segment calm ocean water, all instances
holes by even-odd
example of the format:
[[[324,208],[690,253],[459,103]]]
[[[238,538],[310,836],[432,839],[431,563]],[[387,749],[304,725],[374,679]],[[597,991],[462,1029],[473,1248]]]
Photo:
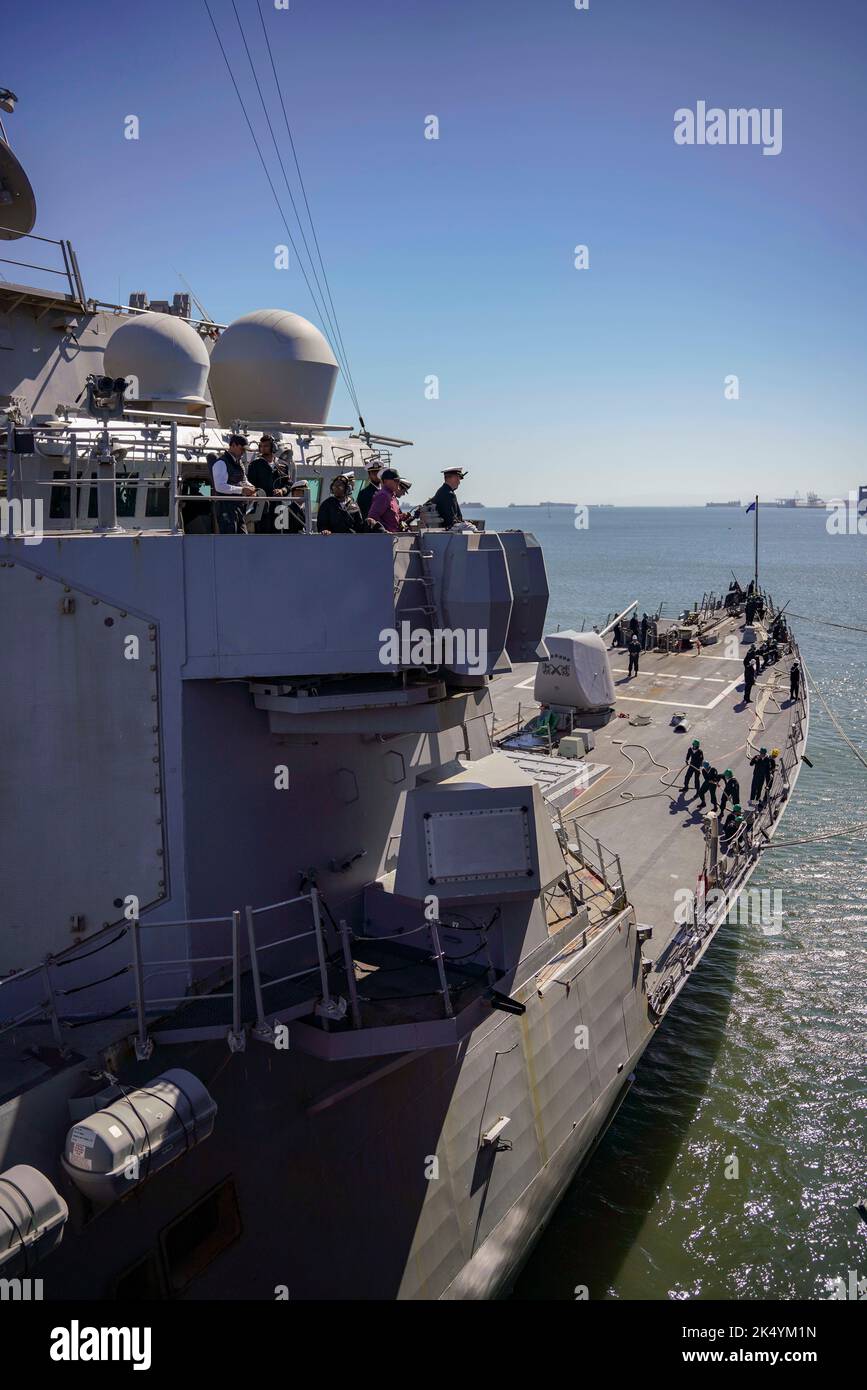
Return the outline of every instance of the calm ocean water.
[[[586,1171],[572,1186],[517,1283],[515,1299],[572,1299],[579,1284],[595,1299],[827,1299],[830,1281],[854,1269],[867,1276],[867,1229],[854,1208],[867,1194],[865,1043],[867,1039],[867,838],[854,836],[777,849],[765,856],[752,884],[782,892],[783,934],[764,937],[759,926],[726,926],[641,1062],[635,1085]],[[635,599],[649,612],[663,602],[669,616],[727,582],[732,568],[744,583],[752,573],[753,519],[737,509],[591,509],[589,529],[576,531],[569,509],[521,508],[484,512],[488,527],[521,526],[534,532],[544,547],[551,591],[548,628],[591,625]],[[792,612],[866,627],[867,537],[827,535],[825,511],[762,509],[760,516],[760,580]],[[778,837],[785,841],[867,819],[867,772],[847,749],[814,697],[808,753],[815,767],[804,769]],[[854,742],[867,753],[867,635],[792,619],[812,676]],[[734,1153],[740,1176],[726,1179],[726,1161]]]

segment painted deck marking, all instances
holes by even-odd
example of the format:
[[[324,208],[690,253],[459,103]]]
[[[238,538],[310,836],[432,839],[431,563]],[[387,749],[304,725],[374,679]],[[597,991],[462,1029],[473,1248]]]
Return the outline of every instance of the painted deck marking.
[[[651,703],[668,706],[677,709],[689,709],[712,710],[717,705],[741,683],[738,678],[732,682],[708,704],[700,704],[692,702],[656,699],[649,697],[637,697],[618,694],[616,700],[641,703]]]

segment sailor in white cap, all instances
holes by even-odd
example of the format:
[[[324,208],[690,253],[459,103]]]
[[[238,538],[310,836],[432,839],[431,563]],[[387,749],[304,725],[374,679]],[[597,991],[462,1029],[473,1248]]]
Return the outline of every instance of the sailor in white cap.
[[[456,523],[463,521],[461,510],[457,500],[456,491],[462,479],[466,476],[466,472],[460,468],[452,467],[443,470],[444,482],[434,495],[433,504],[441,519],[444,527],[448,529]]]

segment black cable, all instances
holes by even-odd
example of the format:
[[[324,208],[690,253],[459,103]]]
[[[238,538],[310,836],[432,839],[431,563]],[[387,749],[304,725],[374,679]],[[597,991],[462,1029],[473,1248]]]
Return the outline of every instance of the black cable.
[[[57,993],[64,997],[70,996],[93,988],[97,985],[108,982],[125,974],[130,973],[132,969],[132,965],[125,965],[113,973],[107,976],[97,980],[89,982],[80,986],[64,990],[58,990]]]
[[[77,963],[84,960],[114,944],[123,938],[128,928],[122,928],[120,932],[109,941],[104,942],[92,950],[80,955],[64,959],[56,958],[50,962],[51,965],[59,967]]]
[[[100,1016],[90,1016],[77,1020],[65,1019],[58,1019],[65,1027],[73,1029],[116,1019],[125,1015],[130,1018],[135,1017],[129,1004],[125,1004],[112,1013]]]
[[[257,91],[290,201],[310,264],[310,268],[322,301],[322,308],[337,350],[337,330],[329,315],[324,293],[320,284],[313,258],[310,251],[277,141],[254,63],[235,1],[231,0],[233,9],[252,75]],[[339,360],[348,385],[351,377],[345,356]],[[353,394],[353,400],[357,407],[357,403]]]
[[[281,86],[276,67],[261,8],[260,0],[257,0],[257,6],[270,62],[282,110],[291,149],[310,225],[334,319],[337,337],[349,372],[349,357],[344,342],[319,243],[293,138]],[[355,401],[354,387],[353,383],[353,398]]]
[[[320,317],[324,317],[296,246],[278,195],[260,147],[258,140],[232,69],[209,5],[208,0],[203,0],[228,73],[240,105],[258,156],[291,245],[294,252],[315,308]],[[354,395],[350,392],[355,403]]]

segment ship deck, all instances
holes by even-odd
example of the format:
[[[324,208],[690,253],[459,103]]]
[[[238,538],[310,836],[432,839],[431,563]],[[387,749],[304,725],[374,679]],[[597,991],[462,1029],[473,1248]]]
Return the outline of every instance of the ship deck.
[[[610,650],[609,657],[617,694],[614,713],[602,727],[577,721],[593,729],[595,745],[585,760],[592,770],[591,784],[560,810],[568,823],[575,817],[580,833],[595,837],[620,858],[626,892],[639,921],[655,928],[643,949],[645,957],[661,969],[661,960],[679,930],[675,918],[677,889],[695,890],[704,862],[705,841],[701,808],[693,788],[685,797],[681,791],[686,753],[694,737],[699,739],[707,759],[721,771],[730,767],[738,780],[744,809],[748,806],[752,771],[748,762],[760,746],[787,750],[798,706],[789,701],[789,658],[784,655],[760,674],[749,705],[743,699],[743,644],[737,656],[725,655],[726,639],[733,633],[741,640],[741,619],[725,618],[716,629],[717,642],[700,650],[642,652],[638,676],[628,677],[626,651]],[[514,731],[518,706],[522,725],[540,711],[533,697],[535,662],[517,666],[491,683],[495,736],[499,742],[510,725]],[[672,718],[682,713],[690,727],[677,733]],[[649,724],[636,725],[631,722],[637,716],[649,716]]]

